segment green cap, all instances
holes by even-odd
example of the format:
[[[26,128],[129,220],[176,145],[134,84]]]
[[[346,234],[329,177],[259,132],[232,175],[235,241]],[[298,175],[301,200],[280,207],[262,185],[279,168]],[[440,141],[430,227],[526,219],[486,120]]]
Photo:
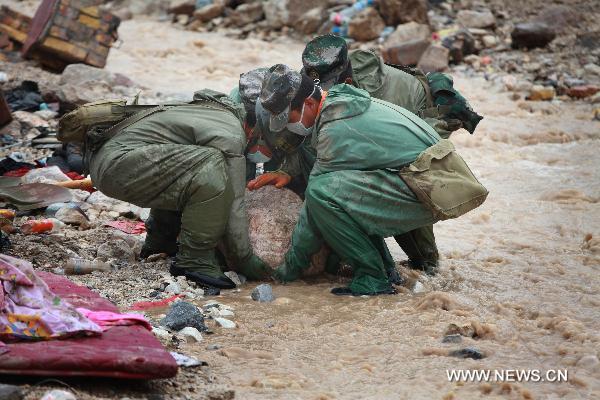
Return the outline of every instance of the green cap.
[[[337,83],[340,75],[347,69],[349,64],[348,55],[348,50],[346,42],[343,38],[333,35],[323,35],[317,37],[309,42],[303,51],[302,58],[305,73],[314,80],[319,80],[322,88],[326,90]]]
[[[274,132],[279,132],[287,125],[289,117],[290,106],[292,101],[297,95],[302,83],[302,78],[301,74],[282,64],[278,64],[270,68],[265,78],[260,96],[256,103],[256,111],[257,119],[262,118],[266,119],[264,122],[265,127]]]
[[[247,72],[240,75],[239,84],[239,93],[241,100],[246,112],[254,112],[256,102],[261,92],[264,80],[268,72],[268,68],[259,68]]]

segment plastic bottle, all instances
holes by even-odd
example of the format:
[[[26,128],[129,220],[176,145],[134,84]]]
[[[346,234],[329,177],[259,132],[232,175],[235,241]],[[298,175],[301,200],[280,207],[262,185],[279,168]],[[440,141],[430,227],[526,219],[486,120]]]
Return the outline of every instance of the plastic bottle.
[[[64,227],[64,223],[54,218],[48,218],[50,219],[36,220],[30,220],[21,225],[20,229],[23,234],[31,234],[47,232],[55,233],[59,231]]]
[[[344,38],[348,37],[348,26],[349,25],[345,24],[341,26],[333,26],[331,32],[333,34]]]
[[[67,274],[80,275],[84,274],[88,274],[94,271],[99,271],[108,272],[112,270],[110,264],[100,261],[95,260],[93,261],[89,261],[84,259],[76,258],[72,258],[67,261],[64,271]]]
[[[263,174],[264,172],[264,163],[257,163],[256,165],[255,176],[257,177]]]
[[[383,31],[382,31],[378,40],[379,43],[383,43],[395,30],[395,27],[391,26],[386,26]]]
[[[373,5],[373,0],[359,0],[351,6],[344,9],[336,13],[331,16],[331,21],[336,25],[341,26],[348,23],[353,17],[363,10],[369,6]]]

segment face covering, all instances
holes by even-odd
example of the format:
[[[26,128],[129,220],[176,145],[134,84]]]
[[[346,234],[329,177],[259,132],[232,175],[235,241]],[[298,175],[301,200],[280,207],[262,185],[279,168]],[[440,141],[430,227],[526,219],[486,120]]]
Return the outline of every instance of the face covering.
[[[250,147],[246,155],[247,159],[251,162],[256,164],[261,163],[265,163],[271,160],[272,156],[272,153],[261,137],[258,142]]]
[[[304,115],[305,105],[307,103],[303,103],[301,113],[300,120],[296,122],[287,124],[286,127],[289,131],[301,136],[305,137],[311,135],[314,129],[314,124],[310,127],[305,127],[302,121]],[[312,96],[317,88],[317,86],[315,86],[312,93],[309,97]]]

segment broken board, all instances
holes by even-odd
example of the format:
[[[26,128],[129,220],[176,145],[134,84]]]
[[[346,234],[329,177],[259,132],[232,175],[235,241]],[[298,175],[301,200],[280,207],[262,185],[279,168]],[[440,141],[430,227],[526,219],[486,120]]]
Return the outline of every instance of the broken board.
[[[141,326],[116,326],[96,337],[78,338],[31,342],[20,342],[6,344],[10,351],[0,355],[0,374],[48,376],[87,376],[138,379],[154,379],[169,378],[176,375],[178,367],[174,359],[155,337],[152,333]],[[64,277],[49,273],[37,272],[38,276],[44,280],[55,294],[68,301],[75,307],[82,307],[96,311],[120,312],[115,305],[85,287],[77,285]]]

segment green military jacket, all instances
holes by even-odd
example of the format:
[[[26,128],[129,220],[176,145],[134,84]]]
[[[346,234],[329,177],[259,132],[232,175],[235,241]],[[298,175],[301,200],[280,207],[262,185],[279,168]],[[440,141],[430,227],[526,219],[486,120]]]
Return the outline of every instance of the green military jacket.
[[[432,104],[422,82],[414,76],[398,69],[384,64],[381,58],[374,53],[369,51],[358,50],[350,53],[349,57],[352,67],[354,84],[359,88],[368,92],[371,97],[385,101],[401,107],[417,115],[424,110],[428,109]],[[298,152],[287,155],[280,169],[294,177],[308,174],[313,166],[306,163],[314,160],[315,150],[312,145],[308,137]],[[447,138],[451,133],[446,122],[435,118],[424,118],[426,122],[436,130],[440,136]]]
[[[253,252],[249,241],[248,224],[244,200],[246,167],[244,153],[246,145],[246,140],[242,125],[245,115],[243,106],[231,100],[224,94],[207,89],[196,92],[191,103],[178,105],[166,112],[161,113],[159,118],[141,121],[125,129],[125,133],[115,136],[106,143],[111,149],[110,156],[95,163],[96,176],[103,176],[113,160],[128,152],[146,144],[184,144],[210,147],[220,150],[225,157],[228,175],[233,187],[234,197],[224,238],[224,242],[230,255],[235,262],[247,259]],[[160,166],[156,165],[157,173],[160,173]],[[182,169],[187,167],[182,165]]]
[[[367,170],[388,169],[396,171],[414,161],[425,150],[442,139],[429,125],[412,113],[393,104],[371,97],[368,92],[342,83],[331,88],[325,100],[311,139],[311,145],[316,151],[316,161],[312,170],[311,177],[339,170]]]

